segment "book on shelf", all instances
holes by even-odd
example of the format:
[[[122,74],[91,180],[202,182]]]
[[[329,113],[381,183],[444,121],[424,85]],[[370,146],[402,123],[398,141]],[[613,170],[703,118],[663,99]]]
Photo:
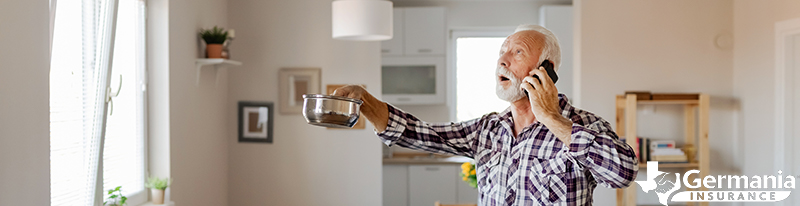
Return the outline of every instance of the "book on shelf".
[[[675,141],[671,140],[657,140],[659,141],[654,141],[650,143],[651,150],[652,149],[671,148],[676,148],[676,144]]]
[[[682,150],[675,148],[662,148],[658,149],[651,149],[651,156],[660,156],[677,155],[681,155],[685,156],[685,154]]]
[[[674,140],[652,140],[649,138],[637,137],[635,145],[631,145],[631,146],[639,161],[643,163],[649,161],[657,161],[661,163],[686,163],[690,162],[687,155],[679,147],[678,149]],[[626,137],[621,137],[621,141],[626,142]]]
[[[644,149],[646,144],[643,143],[643,138],[637,137],[635,145],[630,145],[631,147],[634,151],[635,155],[640,162],[646,158],[643,158],[647,156],[647,154],[643,152],[646,150]],[[627,143],[626,137],[621,137],[620,140]]]
[[[684,155],[656,155],[658,156],[653,156],[653,161],[664,162],[688,162],[687,157]]]
[[[649,156],[650,148],[648,145],[650,144],[650,140],[646,138],[638,137],[637,137],[635,145],[631,145],[631,146],[634,151],[639,162],[645,162],[649,160]],[[626,142],[626,137],[621,137],[620,141]]]
[[[660,147],[653,149],[651,155],[652,161],[667,162],[688,162],[688,160],[686,154],[681,150],[677,148],[674,148],[674,144],[673,142],[673,147]]]

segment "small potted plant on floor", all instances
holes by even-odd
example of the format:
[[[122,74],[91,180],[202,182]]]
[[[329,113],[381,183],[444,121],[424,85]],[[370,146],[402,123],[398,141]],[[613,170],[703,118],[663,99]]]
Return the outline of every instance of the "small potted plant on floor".
[[[228,38],[228,32],[222,28],[216,26],[212,29],[204,30],[206,29],[201,29],[200,34],[201,37],[205,42],[207,44],[206,49],[207,58],[222,58],[223,45]]]
[[[151,189],[151,193],[152,203],[155,204],[164,204],[165,189],[169,187],[171,183],[171,179],[167,178],[149,177],[146,183],[146,187]]]

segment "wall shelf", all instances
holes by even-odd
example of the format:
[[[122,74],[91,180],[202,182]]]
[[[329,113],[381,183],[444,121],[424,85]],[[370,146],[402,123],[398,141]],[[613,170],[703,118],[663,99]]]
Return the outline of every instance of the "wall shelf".
[[[217,85],[219,80],[219,72],[220,68],[227,68],[231,66],[241,66],[242,62],[225,59],[220,59],[214,58],[216,59],[198,58],[200,59],[196,59],[196,85],[199,86],[200,76],[201,70],[203,66],[208,65],[212,65],[214,68],[216,76],[215,77],[215,85]]]

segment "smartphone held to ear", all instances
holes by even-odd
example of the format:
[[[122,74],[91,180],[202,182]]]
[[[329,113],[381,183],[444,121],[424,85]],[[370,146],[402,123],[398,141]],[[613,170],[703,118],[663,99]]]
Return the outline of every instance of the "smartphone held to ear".
[[[554,65],[553,64],[550,60],[545,60],[541,63],[540,67],[544,67],[548,75],[554,84],[557,82],[558,78],[558,77],[554,69]],[[541,82],[541,79],[537,76],[539,75],[533,75],[533,77],[537,79]],[[526,96],[528,96],[528,92],[523,89],[524,93],[525,91]],[[531,85],[532,87],[534,86],[532,85]]]

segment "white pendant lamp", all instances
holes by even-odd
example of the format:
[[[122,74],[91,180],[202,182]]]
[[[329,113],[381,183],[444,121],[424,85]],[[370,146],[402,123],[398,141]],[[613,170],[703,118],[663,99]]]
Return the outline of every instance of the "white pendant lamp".
[[[393,35],[393,25],[392,2],[384,0],[336,0],[332,2],[332,36],[334,39],[359,41],[378,41],[391,39]]]

